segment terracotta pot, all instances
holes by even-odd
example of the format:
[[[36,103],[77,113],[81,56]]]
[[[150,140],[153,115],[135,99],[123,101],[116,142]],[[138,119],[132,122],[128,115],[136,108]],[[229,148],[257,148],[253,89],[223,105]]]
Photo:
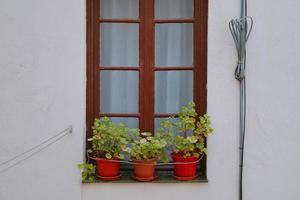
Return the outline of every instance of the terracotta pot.
[[[174,162],[183,163],[181,164],[174,164],[174,174],[175,178],[182,180],[192,180],[196,178],[197,174],[197,162],[198,158],[193,156],[185,158],[181,156],[179,156],[175,153],[172,153],[171,155]],[[193,162],[195,163],[190,163],[187,162]],[[187,165],[184,163],[188,163]]]
[[[149,160],[134,160],[134,178],[141,181],[150,181],[154,179],[155,179],[155,167],[156,159],[151,159]]]
[[[119,159],[106,159],[98,158],[96,161],[97,171],[99,178],[103,179],[104,180],[113,180],[119,178],[120,174],[120,172],[119,174],[120,164]]]

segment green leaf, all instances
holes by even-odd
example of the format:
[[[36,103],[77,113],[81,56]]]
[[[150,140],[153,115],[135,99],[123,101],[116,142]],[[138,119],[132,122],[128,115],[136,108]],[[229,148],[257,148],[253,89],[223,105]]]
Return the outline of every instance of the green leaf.
[[[108,153],[105,154],[105,155],[107,159],[111,159],[112,157],[112,155]]]
[[[193,153],[193,156],[199,158],[200,156],[200,154],[198,153]]]
[[[77,165],[79,169],[81,169],[82,182],[83,181],[88,181],[92,182],[94,179],[95,174],[96,170],[96,166],[92,164],[82,163]]]

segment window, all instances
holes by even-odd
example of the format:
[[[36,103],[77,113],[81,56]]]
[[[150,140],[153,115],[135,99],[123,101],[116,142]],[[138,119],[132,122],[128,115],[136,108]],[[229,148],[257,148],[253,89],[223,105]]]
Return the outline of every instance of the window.
[[[107,116],[116,122],[125,122],[128,126],[138,128],[142,131],[154,132],[162,119],[178,113],[180,107],[193,100],[196,104],[196,109],[199,114],[206,114],[207,46],[207,16],[208,4],[207,0],[87,0],[87,129],[87,139],[91,136],[90,128],[95,117]],[[202,159],[201,170],[206,175],[206,159]]]

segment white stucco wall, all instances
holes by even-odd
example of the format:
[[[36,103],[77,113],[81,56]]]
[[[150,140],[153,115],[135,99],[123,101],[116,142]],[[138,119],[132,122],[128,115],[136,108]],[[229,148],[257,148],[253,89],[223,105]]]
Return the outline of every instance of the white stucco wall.
[[[209,183],[203,184],[119,184],[111,183],[103,184],[81,185],[76,164],[83,160],[85,125],[85,0],[53,0],[49,1],[33,0],[22,1],[14,0],[0,0],[0,163],[25,150],[64,129],[69,125],[73,125],[74,132],[49,148],[19,165],[0,175],[0,200],[7,200],[56,200],[131,199],[169,199],[176,200],[188,198],[192,199],[223,200],[237,200],[238,186],[238,84],[233,75],[236,58],[234,46],[227,25],[231,18],[239,15],[239,0],[211,0],[209,10],[208,91],[208,112],[212,116],[215,134],[208,139],[209,154],[208,159],[208,173]],[[245,156],[245,181],[244,186],[245,200],[298,200],[300,195],[299,185],[300,181],[300,146],[300,130],[298,126],[300,106],[300,91],[297,87],[300,83],[298,78],[300,61],[300,41],[297,36],[300,30],[299,11],[300,2],[296,0],[283,1],[279,0],[249,0],[249,14],[255,18],[255,26],[248,45],[248,65],[247,72],[248,106],[247,130]]]
[[[0,7],[0,134],[0,162],[7,160],[13,156],[26,150],[73,124],[74,133],[66,137],[37,155],[4,173],[0,174],[0,200],[36,200],[40,199],[51,200],[61,200],[66,199],[79,200],[81,195],[81,183],[76,164],[82,161],[83,155],[83,141],[85,125],[85,19],[85,0],[53,0],[49,1],[39,0],[0,0]]]

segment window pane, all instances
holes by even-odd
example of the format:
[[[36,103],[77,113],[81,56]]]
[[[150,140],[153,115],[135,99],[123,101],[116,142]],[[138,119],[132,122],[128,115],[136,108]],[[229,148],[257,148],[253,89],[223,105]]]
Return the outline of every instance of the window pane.
[[[194,9],[193,7],[194,1],[192,0],[155,0],[155,15],[157,19],[170,18],[193,18],[194,13]]]
[[[193,24],[189,23],[182,23],[174,24],[168,23],[170,24],[157,24],[155,32],[155,66],[193,66]]]
[[[156,72],[155,77],[155,113],[178,113],[181,107],[186,105],[188,103],[193,100],[193,71],[163,71]]]
[[[124,123],[127,127],[132,128],[139,128],[139,120],[136,118],[124,118],[114,117],[110,117],[111,121],[117,123]]]
[[[138,113],[138,72],[126,71],[101,71],[100,76],[100,107],[101,113]]]
[[[138,66],[138,59],[139,55],[138,50],[139,42],[139,33],[137,24],[113,23],[101,23],[100,26],[100,66]]]
[[[138,0],[100,0],[100,17],[103,18],[132,18],[130,19],[134,18],[134,19],[138,18],[138,6],[139,8]]]

